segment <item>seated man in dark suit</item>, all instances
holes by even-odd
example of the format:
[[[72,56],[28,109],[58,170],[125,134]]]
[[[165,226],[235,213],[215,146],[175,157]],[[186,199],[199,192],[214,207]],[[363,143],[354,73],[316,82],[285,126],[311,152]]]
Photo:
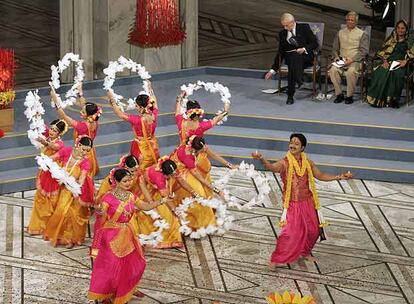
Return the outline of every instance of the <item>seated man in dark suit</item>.
[[[281,16],[281,23],[284,28],[279,34],[279,50],[275,58],[274,62],[270,71],[266,73],[265,78],[267,80],[271,78],[279,68],[279,56],[286,61],[288,68],[288,97],[286,103],[290,104],[294,103],[293,95],[294,96],[296,82],[300,86],[302,82],[304,68],[312,65],[314,55],[313,51],[318,48],[318,42],[316,37],[308,24],[301,23],[301,24],[295,22],[294,16],[288,13],[286,13]]]

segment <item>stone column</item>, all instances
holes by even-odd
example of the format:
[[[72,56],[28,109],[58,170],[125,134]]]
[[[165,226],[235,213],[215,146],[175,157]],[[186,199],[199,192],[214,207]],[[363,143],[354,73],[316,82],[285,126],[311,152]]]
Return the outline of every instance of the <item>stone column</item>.
[[[135,16],[136,0],[94,0],[94,79],[100,78],[104,77],[103,70],[108,64],[108,62],[118,59],[121,55],[125,57],[131,57],[131,46],[127,43],[129,30],[134,21]],[[125,71],[119,75],[129,75],[129,71]]]
[[[71,1],[60,0],[60,4],[59,8],[60,12],[60,19],[59,17],[60,25],[60,57],[62,58],[65,54],[69,52],[73,52],[74,48],[74,41],[73,37],[74,33],[73,22],[73,2]],[[61,76],[61,80],[65,82],[70,82],[72,78],[73,74],[73,69],[71,65],[67,70],[68,71]]]
[[[411,26],[411,28],[413,28],[414,22],[414,3],[410,0],[398,0],[397,2],[396,0],[395,17],[395,21],[397,21],[403,19],[407,21]]]
[[[78,53],[84,60],[85,76],[86,80],[103,78],[103,70],[111,60],[115,60],[121,55],[131,58],[137,62],[145,65],[150,73],[175,70],[183,68],[198,66],[198,0],[179,0],[180,16],[187,34],[185,42],[181,45],[168,46],[160,48],[140,48],[127,43],[129,31],[135,20],[136,0],[60,0],[60,42],[61,56],[68,52]],[[62,74],[62,81],[73,82],[73,68],[67,73]],[[130,71],[125,71],[123,75],[128,75]]]
[[[182,68],[187,68],[194,67],[198,66],[198,0],[180,0],[180,20],[181,20],[186,33],[186,37],[187,37],[182,45],[182,55],[181,53]]]
[[[179,0],[180,19],[186,31],[186,39],[182,45],[166,46],[159,48],[142,48],[131,45],[131,58],[136,61],[144,65],[150,73],[163,71],[180,70],[178,69],[193,67],[198,65],[198,0]]]
[[[80,55],[84,62],[85,79],[89,80],[93,79],[93,6],[92,0],[75,0],[71,1],[65,0],[60,0],[60,53],[62,58],[67,52],[72,52]],[[60,79],[65,82],[73,82],[73,67],[64,72]]]

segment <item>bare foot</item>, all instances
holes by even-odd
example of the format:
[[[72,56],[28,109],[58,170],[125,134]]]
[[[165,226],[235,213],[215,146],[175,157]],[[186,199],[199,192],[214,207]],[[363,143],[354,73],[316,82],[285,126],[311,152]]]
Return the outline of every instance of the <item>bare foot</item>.
[[[74,244],[72,243],[68,243],[65,247],[66,249],[70,249],[74,247]]]
[[[310,255],[306,256],[303,258],[311,262],[317,262],[318,261],[317,258]]]
[[[278,266],[278,264],[276,263],[270,262],[268,266],[268,269],[271,271],[276,271]]]
[[[137,290],[133,293],[133,297],[134,296],[138,298],[144,298],[145,296],[146,295],[138,290]]]

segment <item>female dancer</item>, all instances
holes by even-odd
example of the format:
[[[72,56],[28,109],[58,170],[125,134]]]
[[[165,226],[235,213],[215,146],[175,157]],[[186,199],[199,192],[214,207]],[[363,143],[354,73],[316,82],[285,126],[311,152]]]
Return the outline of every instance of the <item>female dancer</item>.
[[[45,171],[39,170],[36,180],[36,190],[32,212],[28,228],[28,232],[33,235],[42,234],[50,217],[53,213],[56,207],[60,186],[58,182],[54,179],[49,171]],[[66,122],[62,120],[55,120],[50,123],[50,128],[46,127],[46,131],[44,133],[45,138],[39,138],[36,140],[42,144],[41,153],[51,156],[64,147],[64,143],[61,137],[66,133],[68,126]]]
[[[93,145],[92,139],[87,136],[79,136],[75,142],[75,148],[67,147],[54,154],[51,158],[60,162],[65,170],[76,179],[81,187],[81,196],[76,196],[69,190],[65,187],[62,187],[59,194],[57,207],[47,223],[44,233],[44,238],[50,240],[53,246],[60,244],[64,244],[67,248],[71,248],[75,245],[80,245],[85,241],[86,228],[90,214],[88,207],[94,204],[94,194],[95,190],[93,182],[88,173],[90,169],[90,162],[87,156]]]
[[[175,114],[177,126],[179,131],[180,141],[181,144],[185,144],[188,138],[193,135],[203,137],[205,132],[207,131],[224,119],[228,114],[230,104],[225,102],[224,108],[224,112],[216,116],[212,119],[204,121],[200,120],[204,116],[204,111],[196,100],[189,100],[186,105],[186,110],[185,114],[180,114],[180,110],[182,99],[186,96],[184,90],[178,97],[177,95]],[[203,176],[210,182],[211,182],[210,174],[211,166],[207,153],[211,152],[207,150],[205,152],[199,153],[197,160],[197,166]],[[211,196],[212,192],[208,190],[206,195]],[[209,155],[214,159],[217,155]]]
[[[320,208],[320,204],[315,186],[314,177],[322,181],[327,181],[348,179],[352,178],[352,174],[349,172],[334,176],[320,171],[313,161],[308,160],[307,156],[304,152],[307,142],[306,138],[303,134],[295,133],[290,136],[289,150],[285,158],[272,164],[264,158],[260,152],[256,152],[252,154],[253,158],[258,159],[262,161],[266,169],[280,174],[283,182],[283,206],[286,217],[282,214],[281,226],[283,227],[280,235],[277,241],[276,248],[272,254],[269,266],[270,270],[275,270],[279,264],[291,263],[302,257],[314,262],[316,259],[311,256],[311,252],[320,234],[320,227],[323,223],[319,223],[317,210]]]
[[[141,94],[135,99],[138,115],[127,114],[121,111],[115,102],[112,93],[108,91],[108,97],[114,113],[120,118],[129,122],[135,135],[135,139],[131,143],[130,153],[139,159],[141,169],[144,169],[156,163],[159,157],[159,152],[158,143],[154,133],[157,125],[158,115],[158,107],[156,98],[152,89],[151,83],[147,79],[150,90],[150,95]]]
[[[190,191],[192,190],[179,175],[177,171],[177,166],[174,161],[170,160],[168,156],[164,156],[159,159],[157,164],[147,168],[144,173],[144,177],[151,197],[151,201],[159,201],[166,202],[166,205],[159,206],[156,210],[162,219],[163,219],[169,224],[169,228],[162,231],[163,241],[156,246],[158,248],[167,248],[182,247],[183,245],[181,234],[179,231],[180,225],[178,219],[171,210],[175,207],[173,202],[174,194],[173,187],[177,179],[178,180],[185,185],[183,186]],[[157,229],[154,225],[154,221],[150,216],[140,212],[137,214],[138,228],[140,232],[147,235],[157,230]]]
[[[140,243],[134,233],[130,223],[129,223],[134,213],[138,210],[150,210],[156,207],[161,207],[160,202],[150,203],[135,199],[135,195],[129,191],[133,181],[132,177],[128,170],[121,168],[113,170],[111,179],[114,189],[103,196],[101,206],[102,219],[103,225],[94,236],[93,246],[95,247],[96,258],[93,264],[92,274],[88,298],[91,300],[97,300],[101,301],[108,300],[115,304],[123,304],[128,302],[132,298],[136,286],[139,282],[145,269],[146,263]]]
[[[74,128],[74,139],[82,135],[86,135],[93,140],[96,138],[98,129],[98,122],[99,118],[102,113],[102,109],[94,103],[86,102],[83,96],[82,85],[78,86],[79,96],[79,100],[81,108],[80,114],[83,120],[84,121],[78,121],[73,119],[67,115],[60,106],[57,98],[56,93],[52,87],[51,90],[51,97],[60,118],[64,120],[71,126]],[[91,177],[96,176],[99,172],[99,167],[97,159],[96,150],[94,146],[90,152],[88,156],[91,163],[91,168],[89,173]]]
[[[140,198],[148,202],[152,203],[152,199],[147,189],[146,183],[144,178],[143,173],[139,167],[139,161],[135,156],[131,155],[126,155],[121,158],[118,167],[126,169],[130,174],[132,181],[130,190],[135,196]],[[103,196],[112,189],[111,179],[109,174],[103,181],[100,187],[96,198],[96,202],[100,203]],[[139,233],[138,225],[136,220],[136,214],[132,218],[131,223],[135,233]],[[94,227],[94,231],[98,230],[101,224],[101,216],[97,213]]]
[[[399,100],[406,81],[405,76],[407,75],[406,71],[410,60],[414,60],[414,41],[409,38],[409,26],[404,20],[400,20],[396,24],[395,28],[391,35],[387,38],[381,48],[376,55],[382,62],[377,66],[373,70],[368,88],[367,97],[367,102],[374,107],[390,107],[399,108]],[[390,67],[393,62],[399,62],[398,68],[391,70]]]
[[[208,147],[205,142],[204,138],[193,135],[187,140],[187,144],[181,144],[176,150],[171,158],[176,162],[181,178],[185,180],[187,184],[191,187],[191,193],[179,185],[175,193],[174,201],[176,206],[180,204],[184,198],[197,195],[207,199],[212,191],[223,198],[224,194],[212,185],[210,181],[203,176],[197,166],[198,156],[203,153],[206,153]],[[214,212],[211,208],[195,203],[188,211],[188,218],[189,222],[188,226],[195,230],[204,227],[215,224],[215,216]],[[227,166],[231,164],[218,155],[211,151],[221,163]]]
[[[129,191],[139,197],[142,192],[142,188],[146,189],[146,184],[141,170],[139,167],[139,162],[137,158],[133,155],[125,155],[120,158],[120,161],[117,167],[127,169],[131,175],[132,181],[131,189]],[[112,188],[110,181],[110,175],[108,175],[101,184],[96,197],[98,203],[105,193],[109,192]]]
[[[180,143],[185,143],[190,136],[195,135],[202,137],[206,131],[210,129],[216,125],[225,118],[228,114],[230,104],[225,102],[224,108],[224,112],[216,116],[212,119],[204,121],[201,120],[204,114],[204,110],[203,110],[198,102],[194,100],[189,100],[186,105],[186,110],[185,114],[180,114],[181,103],[186,94],[183,90],[179,96],[177,96],[176,102],[175,115],[177,126],[179,131],[180,139]]]

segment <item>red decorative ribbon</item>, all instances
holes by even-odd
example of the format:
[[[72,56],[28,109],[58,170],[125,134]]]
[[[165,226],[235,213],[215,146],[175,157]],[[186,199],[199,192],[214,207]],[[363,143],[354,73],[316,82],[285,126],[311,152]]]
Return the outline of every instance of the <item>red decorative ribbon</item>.
[[[15,62],[14,54],[14,50],[10,49],[0,48],[0,92],[4,92],[8,91],[13,90],[14,86],[14,76],[16,67]]]
[[[184,41],[186,34],[181,28],[177,4],[177,0],[137,0],[136,11],[136,17],[134,25],[129,34],[129,38],[128,42],[135,45],[146,48],[155,47],[160,47],[168,45],[175,45],[180,44]]]

